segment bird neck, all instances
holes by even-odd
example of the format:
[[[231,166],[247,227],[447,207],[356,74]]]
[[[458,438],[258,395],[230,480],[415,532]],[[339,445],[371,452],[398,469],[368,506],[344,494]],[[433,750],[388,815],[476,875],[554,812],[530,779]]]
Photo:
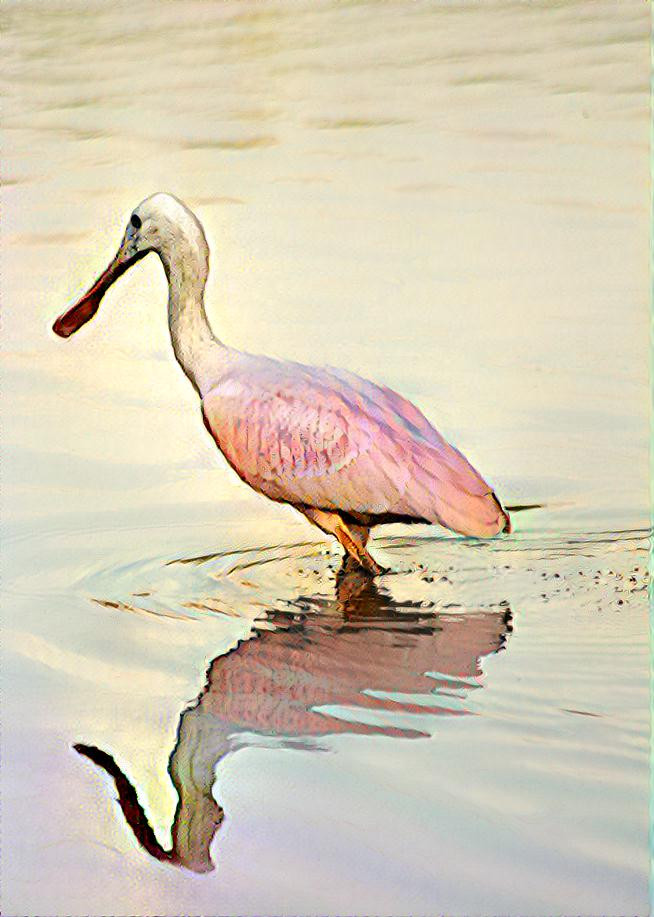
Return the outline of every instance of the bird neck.
[[[204,240],[192,240],[184,237],[175,240],[175,244],[159,252],[167,276],[169,289],[168,306],[168,320],[175,357],[186,375],[199,393],[203,394],[211,367],[215,366],[216,350],[226,348],[214,335],[208,321],[204,306],[204,291],[208,274],[208,250]]]

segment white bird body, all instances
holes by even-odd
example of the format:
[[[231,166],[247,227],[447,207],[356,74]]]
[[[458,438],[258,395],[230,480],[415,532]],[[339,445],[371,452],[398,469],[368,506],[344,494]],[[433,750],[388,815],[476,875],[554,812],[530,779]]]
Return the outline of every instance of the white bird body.
[[[229,464],[252,488],[273,500],[291,504],[322,529],[335,535],[354,559],[372,573],[381,571],[366,549],[370,526],[391,521],[438,523],[462,534],[488,537],[510,528],[509,517],[490,487],[455,446],[450,445],[415,406],[395,392],[343,370],[313,367],[238,351],[217,340],[208,323],[203,301],[208,269],[208,247],[200,222],[180,201],[168,194],[155,194],[136,207],[116,258],[87,294],[55,322],[54,331],[66,338],[94,315],[105,291],[130,265],[152,250],[160,256],[169,283],[169,324],[175,357],[201,397],[205,424]]]

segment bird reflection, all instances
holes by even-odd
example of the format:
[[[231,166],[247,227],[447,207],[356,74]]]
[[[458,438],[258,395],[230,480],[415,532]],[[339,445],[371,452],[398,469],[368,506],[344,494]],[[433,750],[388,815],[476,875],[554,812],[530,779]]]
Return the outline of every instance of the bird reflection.
[[[254,626],[251,636],[210,663],[205,686],[194,704],[182,712],[168,771],[178,797],[172,829],[172,849],[163,849],[148,822],[136,792],[111,755],[93,746],[78,744],[73,747],[105,770],[115,781],[120,807],[137,841],[153,857],[200,873],[213,869],[209,846],[225,815],[212,794],[217,762],[240,746],[275,743],[317,749],[319,737],[340,733],[416,738],[430,735],[425,718],[431,715],[466,715],[461,700],[474,688],[480,687],[481,659],[503,648],[513,619],[509,607],[476,611],[457,609],[436,613],[417,605],[397,602],[366,574],[345,564],[339,573],[333,601],[311,597],[294,603],[285,611],[270,612]]]

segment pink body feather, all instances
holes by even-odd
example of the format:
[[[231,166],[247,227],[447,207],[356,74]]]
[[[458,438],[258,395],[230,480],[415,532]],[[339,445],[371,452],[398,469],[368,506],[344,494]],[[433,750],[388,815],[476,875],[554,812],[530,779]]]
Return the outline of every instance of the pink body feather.
[[[234,357],[220,381],[203,396],[203,411],[207,427],[230,465],[251,487],[275,501],[341,512],[367,524],[398,519],[439,523],[461,534],[485,537],[494,535],[509,527],[509,518],[486,482],[461,453],[447,442],[414,405],[393,391],[341,370],[311,367],[233,351]]]

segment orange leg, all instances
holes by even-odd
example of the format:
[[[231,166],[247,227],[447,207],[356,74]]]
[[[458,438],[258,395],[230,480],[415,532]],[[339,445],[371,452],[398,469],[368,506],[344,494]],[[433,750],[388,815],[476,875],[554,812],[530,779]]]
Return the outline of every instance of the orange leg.
[[[366,548],[370,531],[368,527],[362,525],[346,522],[338,512],[318,509],[311,507],[297,507],[309,520],[323,531],[336,537],[347,553],[351,557],[363,568],[372,575],[378,575],[384,572],[383,568],[374,560]]]

